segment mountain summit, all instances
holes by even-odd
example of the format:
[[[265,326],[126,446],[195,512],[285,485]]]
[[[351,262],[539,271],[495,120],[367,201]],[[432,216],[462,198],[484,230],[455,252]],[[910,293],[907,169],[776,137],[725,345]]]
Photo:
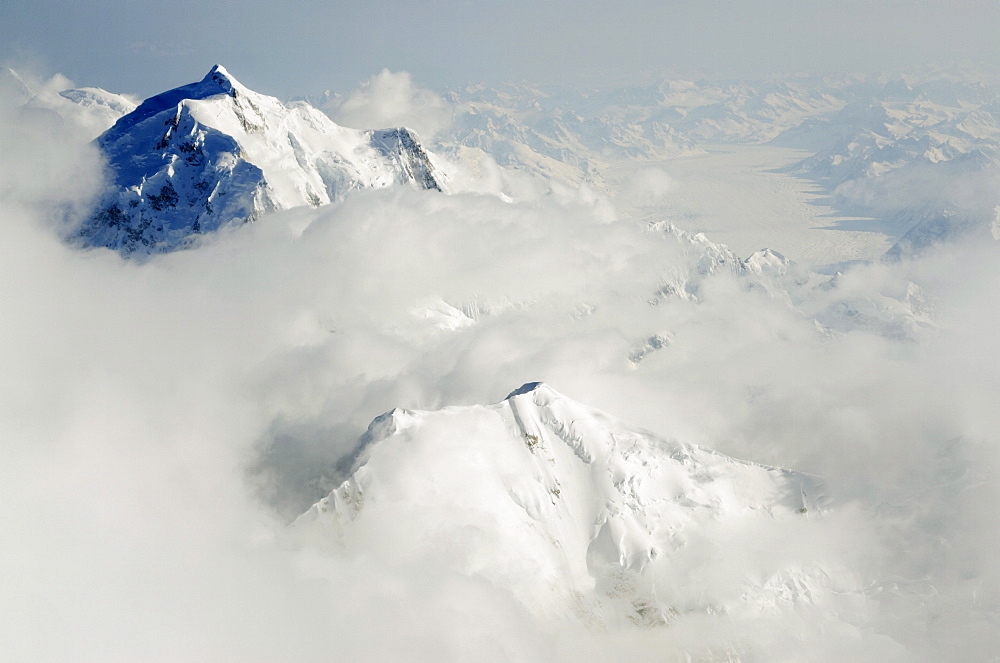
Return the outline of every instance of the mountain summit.
[[[753,575],[727,574],[727,581],[687,591],[688,583],[718,575],[714,560],[738,556],[731,550],[765,541],[769,549],[787,528],[800,529],[824,503],[822,482],[811,476],[733,459],[695,445],[658,438],[568,398],[543,383],[527,383],[499,403],[422,411],[394,410],[375,419],[356,448],[354,475],[296,520],[294,529],[307,540],[339,550],[355,550],[375,532],[392,563],[417,563],[424,556],[506,588],[539,616],[574,615],[589,624],[609,624],[622,620],[651,626],[668,623],[679,612],[758,611],[817,599],[828,592],[823,572],[806,564],[755,560]],[[691,574],[684,583],[678,574]]]
[[[342,127],[305,102],[287,104],[245,88],[222,65],[215,65],[202,80],[150,97],[95,140],[107,159],[112,182],[93,215],[78,232],[84,245],[110,247],[127,255],[166,252],[187,246],[194,235],[253,220],[269,211],[335,202],[353,190],[403,184],[441,191],[441,176],[414,133],[404,127],[366,132]]]

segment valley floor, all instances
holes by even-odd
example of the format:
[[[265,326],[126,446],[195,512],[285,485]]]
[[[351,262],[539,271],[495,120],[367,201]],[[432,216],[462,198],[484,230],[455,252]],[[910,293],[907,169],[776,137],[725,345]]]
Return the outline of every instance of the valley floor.
[[[876,258],[892,246],[904,230],[877,219],[849,216],[829,205],[828,197],[816,182],[781,170],[811,155],[806,150],[766,145],[708,145],[706,154],[679,157],[659,162],[621,164],[604,171],[613,191],[627,191],[631,181],[641,180],[641,170],[657,169],[666,172],[675,182],[674,187],[654,204],[640,194],[630,201],[619,193],[618,205],[627,215],[669,220],[683,230],[705,233],[710,240],[725,244],[743,258],[761,248],[770,248],[797,262],[819,269],[841,263]]]

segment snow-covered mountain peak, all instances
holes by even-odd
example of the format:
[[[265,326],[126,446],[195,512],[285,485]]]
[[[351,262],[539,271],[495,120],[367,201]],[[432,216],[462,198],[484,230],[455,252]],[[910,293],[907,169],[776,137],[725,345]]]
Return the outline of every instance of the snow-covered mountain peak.
[[[768,248],[765,248],[755,252],[743,261],[744,268],[750,273],[758,275],[767,274],[783,275],[789,267],[790,261],[781,254]]]
[[[222,64],[215,64],[202,81],[203,85],[211,81],[218,85],[221,90],[228,94],[232,94],[235,90],[239,89],[246,90],[228,71]]]
[[[294,529],[300,537],[342,552],[373,536],[387,537],[379,551],[395,562],[416,562],[427,554],[459,570],[512,589],[515,595],[538,615],[578,618],[591,625],[626,620],[651,625],[667,623],[679,611],[733,610],[789,601],[784,582],[771,577],[743,578],[714,595],[683,596],[655,583],[676,564],[698,566],[702,554],[693,549],[726,532],[727,522],[739,523],[738,532],[794,526],[824,503],[821,483],[813,476],[736,460],[691,444],[660,438],[577,402],[543,383],[533,382],[516,389],[500,403],[446,408],[438,411],[394,410],[377,418],[361,440],[352,476],[297,520]],[[780,568],[781,578],[810,586],[815,597],[824,593],[809,570],[797,566]],[[755,606],[743,606],[752,596]]]
[[[233,98],[237,98],[241,95],[249,95],[257,97],[265,96],[251,90],[241,83],[221,64],[215,64],[200,82],[196,84],[194,95],[188,98],[197,99],[204,98],[219,94],[224,94]]]
[[[301,101],[290,105],[242,86],[222,65],[216,65],[202,80],[151,97],[123,117],[95,141],[107,157],[113,180],[96,213],[78,233],[84,245],[111,247],[127,255],[171,251],[191,243],[195,236],[226,226],[251,221],[272,210],[328,204],[340,200],[352,190],[406,184],[425,189],[442,190],[442,176],[412,131],[398,128],[365,132],[341,127],[310,105]]]
[[[529,382],[524,384],[508,394],[505,400],[509,400],[516,397],[536,391],[543,392],[547,391],[555,393],[554,391],[544,383],[540,382]]]
[[[123,135],[140,123],[167,110],[177,110],[187,102],[206,100],[219,95],[224,95],[235,99],[242,95],[248,95],[255,98],[269,98],[252,91],[239,83],[222,65],[216,64],[200,81],[178,87],[153,96],[143,101],[135,110],[121,118],[109,132],[100,138],[102,143],[108,143]]]

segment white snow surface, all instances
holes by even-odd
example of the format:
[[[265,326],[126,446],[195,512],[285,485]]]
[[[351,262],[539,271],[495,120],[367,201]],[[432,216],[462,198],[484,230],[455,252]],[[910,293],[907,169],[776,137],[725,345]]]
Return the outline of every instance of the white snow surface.
[[[408,183],[424,189],[442,189],[442,176],[414,134],[405,128],[359,131],[338,126],[324,114],[303,101],[289,104],[247,89],[218,64],[201,81],[150,97],[96,140],[106,156],[113,181],[93,216],[79,232],[85,245],[110,247],[129,255],[171,251],[190,243],[196,235],[258,218],[266,212],[307,205],[318,206],[339,200],[352,190]]]
[[[726,530],[739,530],[750,536],[801,526],[817,516],[824,503],[822,482],[812,476],[737,460],[691,444],[661,439],[573,401],[545,384],[529,382],[495,405],[454,407],[436,411],[394,410],[375,419],[357,450],[357,467],[352,476],[298,519],[293,527],[303,539],[338,550],[363,549],[369,536],[389,537],[388,548],[378,553],[410,562],[436,555],[457,570],[508,588],[537,616],[553,619],[572,618],[592,627],[633,623],[649,626],[668,624],[679,613],[772,611],[795,604],[829,600],[833,581],[807,562],[777,566],[760,577],[739,578],[699,594],[677,586],[679,567],[695,576],[708,564],[690,558],[688,541],[728,536]]]
[[[621,194],[617,199],[623,214],[639,218],[665,218],[685,230],[704,234],[713,241],[724,244],[742,257],[768,247],[798,262],[815,266],[877,258],[890,248],[902,231],[899,225],[856,214],[846,214],[831,206],[816,181],[796,176],[786,170],[809,153],[800,149],[770,145],[715,144],[708,146],[704,154],[648,163],[624,163],[608,169],[605,176],[613,189],[621,190],[650,170],[661,170],[675,182],[675,186],[659,200],[652,204]]]
[[[832,203],[844,210],[880,217],[904,229],[904,234],[892,249],[891,256],[922,250],[935,243],[975,232],[985,240],[994,210],[1000,202],[1000,91],[980,83],[937,79],[918,82],[896,81],[877,91],[877,95],[859,97],[839,111],[804,125],[794,132],[800,137],[809,134],[827,137],[816,154],[801,161],[797,171],[828,183]]]

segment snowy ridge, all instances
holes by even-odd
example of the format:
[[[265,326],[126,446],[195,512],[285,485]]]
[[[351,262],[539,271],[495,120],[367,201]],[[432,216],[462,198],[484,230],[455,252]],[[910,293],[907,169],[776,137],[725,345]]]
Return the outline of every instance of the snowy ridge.
[[[799,164],[800,173],[826,181],[837,203],[844,208],[893,220],[899,227],[910,230],[889,253],[895,257],[978,230],[984,237],[1000,201],[997,186],[1000,176],[1000,92],[978,83],[934,80],[911,84],[901,80],[890,82],[869,96],[857,99],[842,110],[797,129],[795,133],[828,136],[818,153]]]
[[[657,586],[656,578],[675,563],[689,564],[688,542],[724,531],[728,524],[794,527],[814,515],[824,502],[822,483],[813,476],[736,460],[694,445],[660,439],[575,402],[543,384],[529,382],[495,405],[446,408],[433,412],[395,410],[375,420],[359,447],[354,475],[295,521],[298,536],[340,550],[349,550],[373,528],[397,533],[404,556],[434,555],[461,570],[511,588],[517,597],[540,616],[578,619],[593,626],[627,620],[649,626],[668,623],[677,612],[752,610],[792,603],[784,579],[791,579],[817,598],[826,591],[813,568],[788,567],[764,579],[746,578],[718,595],[702,595],[698,600],[671,594],[669,587]]]
[[[28,116],[56,118],[62,126],[69,127],[84,140],[91,140],[111,127],[119,118],[135,109],[135,103],[125,96],[92,87],[58,89],[60,85],[70,83],[63,76],[55,76],[48,81],[35,82],[36,88],[15,71],[8,68],[0,68],[0,105],[13,107]]]
[[[669,80],[602,91],[518,84],[466,86],[445,95],[456,109],[454,125],[438,137],[438,148],[459,160],[475,160],[470,154],[487,155],[501,166],[550,181],[608,188],[615,163],[666,160],[703,153],[714,145],[765,144],[799,148],[817,153],[803,160],[793,172],[822,183],[838,207],[852,215],[874,217],[893,227],[895,236],[905,235],[890,255],[898,255],[974,231],[987,236],[1000,201],[996,193],[1000,175],[1000,90],[962,77],[937,73],[925,78],[795,78],[786,80],[721,82]]]
[[[783,302],[805,317],[812,319],[828,334],[864,330],[897,340],[917,340],[936,327],[935,316],[936,303],[916,283],[906,280],[888,284],[879,292],[860,293],[838,273],[827,275],[814,272],[767,248],[755,252],[743,260],[725,245],[710,241],[704,234],[684,231],[668,222],[654,222],[649,225],[650,232],[660,232],[675,237],[682,247],[686,260],[671,265],[668,278],[663,280],[649,302],[654,305],[671,297],[700,302],[705,284],[718,275],[734,275],[746,289],[758,291]],[[629,360],[636,364],[651,352],[669,345],[669,335],[653,335],[632,353]]]
[[[105,117],[111,126],[121,117],[133,111],[137,106],[122,95],[111,93],[100,88],[73,88],[61,91],[60,96],[84,108],[89,108]]]
[[[739,288],[779,302],[804,318],[814,321],[819,332],[826,336],[862,330],[896,340],[918,341],[937,328],[937,302],[913,282],[905,278],[889,279],[877,289],[858,288],[856,277],[816,272],[767,247],[742,258],[724,244],[711,241],[705,234],[688,232],[667,221],[654,221],[645,225],[645,231],[666,240],[664,260],[656,275],[632,294],[651,307],[668,306],[678,302],[697,306],[712,300],[717,287],[730,280]],[[552,305],[544,300],[473,296],[466,298],[429,297],[418,302],[409,312],[432,333],[461,333],[495,317]],[[652,353],[670,347],[672,334],[668,325],[645,329],[625,357],[635,367]],[[586,317],[595,311],[593,302],[582,298],[570,309],[573,317]]]
[[[563,182],[603,184],[602,169],[621,160],[660,160],[705,152],[699,143],[724,142],[754,143],[767,141],[808,119],[842,108],[844,102],[814,82],[804,81],[749,83],[721,83],[672,80],[644,86],[630,86],[606,91],[513,84],[497,86],[473,85],[448,92],[446,98],[458,109],[453,127],[440,139],[440,148],[458,156],[460,146],[486,153],[502,166]]]
[[[113,183],[94,215],[78,233],[84,245],[110,247],[128,255],[170,251],[188,245],[196,235],[254,219],[268,211],[335,202],[353,190],[409,183],[423,189],[442,190],[441,176],[414,134],[405,128],[366,132],[339,127],[320,111],[301,101],[286,106],[277,99],[248,90],[218,64],[201,81],[150,97],[96,140],[107,157]]]

